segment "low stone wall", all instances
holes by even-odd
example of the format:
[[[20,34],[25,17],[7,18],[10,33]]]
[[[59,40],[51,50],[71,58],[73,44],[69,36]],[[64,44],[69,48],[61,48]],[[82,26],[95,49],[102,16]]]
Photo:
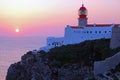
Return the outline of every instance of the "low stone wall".
[[[114,27],[112,30],[112,36],[110,44],[110,48],[113,49],[119,47],[120,47],[120,27]]]
[[[111,57],[107,58],[103,61],[98,61],[94,62],[94,74],[95,76],[99,74],[102,74],[111,69],[116,68],[114,67],[120,63],[120,52],[118,52],[118,53]]]

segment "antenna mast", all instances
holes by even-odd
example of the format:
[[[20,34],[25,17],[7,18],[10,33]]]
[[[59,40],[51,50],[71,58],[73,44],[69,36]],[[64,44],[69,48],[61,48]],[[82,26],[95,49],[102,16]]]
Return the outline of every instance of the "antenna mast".
[[[84,4],[84,0],[81,0],[82,4]]]
[[[83,0],[82,0],[82,4],[83,4]]]

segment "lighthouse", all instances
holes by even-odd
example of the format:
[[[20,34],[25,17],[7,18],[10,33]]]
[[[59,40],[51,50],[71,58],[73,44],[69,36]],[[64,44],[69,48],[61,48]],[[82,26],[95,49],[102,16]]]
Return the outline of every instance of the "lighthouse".
[[[79,15],[78,22],[78,27],[85,27],[87,24],[87,10],[84,6],[84,5],[83,3],[81,8],[80,6],[80,9],[78,11],[78,17]]]
[[[88,12],[85,6],[84,5],[83,3],[82,5],[78,10],[78,25],[76,26],[67,25],[65,28],[65,32],[63,37],[48,37],[47,40],[47,46],[40,48],[40,50],[43,50],[47,52],[52,48],[57,47],[64,45],[73,44],[77,44],[87,40],[91,40],[102,39],[102,38],[106,39],[110,39],[112,34],[112,28],[115,27],[120,27],[120,24],[95,24],[97,23],[93,24],[89,24],[87,21],[88,18],[86,17],[88,16],[87,12]]]

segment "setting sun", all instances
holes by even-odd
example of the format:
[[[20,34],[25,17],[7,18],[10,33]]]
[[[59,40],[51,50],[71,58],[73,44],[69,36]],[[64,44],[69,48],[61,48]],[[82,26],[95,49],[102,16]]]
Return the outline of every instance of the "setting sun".
[[[88,22],[91,24],[95,22],[96,23],[119,23],[120,21],[120,11],[119,6],[120,0],[110,0],[109,2],[104,0],[100,0],[99,3],[99,5],[95,4],[99,1],[94,0],[92,2],[88,0],[80,1],[82,0],[0,0],[0,36],[6,35],[7,36],[29,36],[46,36],[51,35],[60,36],[64,35],[64,28],[68,22],[69,23],[72,25],[76,25],[77,23],[76,18],[78,18],[78,14],[77,13],[82,3],[87,7],[89,13],[88,16]],[[109,10],[109,9],[112,5],[114,10]],[[62,18],[66,17],[65,18],[65,19]],[[94,7],[95,5],[95,9]],[[17,29],[18,27],[18,31]],[[20,32],[19,30],[20,28]],[[68,4],[69,3],[71,4]],[[108,14],[109,13],[111,14]],[[43,33],[44,32],[46,33]],[[18,34],[15,34],[16,33]]]
[[[21,30],[17,29],[16,28],[15,32],[19,32]]]

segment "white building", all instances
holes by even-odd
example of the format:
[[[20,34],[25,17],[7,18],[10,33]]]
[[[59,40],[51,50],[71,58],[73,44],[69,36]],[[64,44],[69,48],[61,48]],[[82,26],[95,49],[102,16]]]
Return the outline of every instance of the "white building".
[[[106,38],[106,39],[111,38],[112,30],[113,27],[120,27],[118,24],[87,24],[87,18],[88,20],[87,15],[87,10],[84,6],[83,4],[78,11],[79,14],[77,15],[79,16],[78,21],[78,26],[73,26],[67,25],[65,29],[64,37],[58,38],[52,37],[48,37],[47,40],[47,45],[44,47],[40,48],[40,50],[43,50],[47,52],[48,51],[52,48],[57,47],[55,46],[60,46],[70,44],[74,44],[82,42],[86,40],[93,40],[97,39]]]

